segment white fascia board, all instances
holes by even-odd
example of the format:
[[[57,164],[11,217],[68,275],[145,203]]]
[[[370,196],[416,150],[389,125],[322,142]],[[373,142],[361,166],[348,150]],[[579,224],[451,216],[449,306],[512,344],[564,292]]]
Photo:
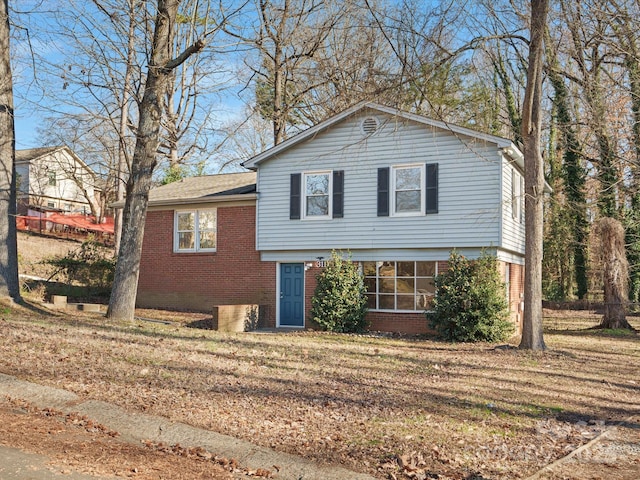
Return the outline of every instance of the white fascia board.
[[[183,199],[169,199],[157,201],[149,201],[148,207],[171,206],[175,206],[199,204],[212,204],[223,203],[246,200],[257,200],[257,193],[251,194],[241,194],[213,197],[181,198]],[[116,202],[109,205],[110,208],[124,208],[124,201]]]
[[[370,102],[363,101],[320,123],[261,153],[242,163],[243,167],[253,170],[257,169],[260,163],[277,155],[281,152],[299,143],[340,122],[351,115],[366,108],[379,111],[388,114],[458,134],[495,144],[499,148],[508,150],[510,155],[523,167],[522,154],[518,148],[510,140],[500,137],[483,133],[467,128],[432,119],[426,117]]]

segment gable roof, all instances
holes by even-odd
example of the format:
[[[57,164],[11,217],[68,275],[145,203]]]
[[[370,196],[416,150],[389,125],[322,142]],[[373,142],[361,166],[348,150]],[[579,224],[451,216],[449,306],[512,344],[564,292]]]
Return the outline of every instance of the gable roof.
[[[184,179],[151,189],[149,193],[149,206],[181,205],[188,204],[207,203],[215,201],[230,201],[242,199],[256,199],[256,172],[244,172],[239,173],[222,174],[182,178]],[[118,209],[124,207],[124,202],[117,202],[112,205]]]
[[[261,153],[242,163],[245,168],[255,170],[263,162],[275,156],[279,153],[298,144],[331,127],[362,110],[369,109],[412,121],[429,126],[449,131],[455,134],[461,135],[496,144],[500,148],[520,167],[524,169],[524,159],[522,153],[512,141],[504,138],[479,132],[463,127],[385,106],[371,102],[363,101],[316,125]]]
[[[59,150],[63,149],[68,147],[60,146],[53,146],[51,147],[43,147],[27,149],[20,150],[16,150],[15,154],[15,158],[17,163],[24,163],[29,162],[43,156],[48,155],[54,153]]]
[[[96,175],[94,171],[79,157],[75,153],[71,148],[65,145],[60,146],[52,146],[18,150],[15,151],[16,164],[21,163],[28,164],[40,158],[51,155],[60,151],[65,151],[83,168],[95,179]]]

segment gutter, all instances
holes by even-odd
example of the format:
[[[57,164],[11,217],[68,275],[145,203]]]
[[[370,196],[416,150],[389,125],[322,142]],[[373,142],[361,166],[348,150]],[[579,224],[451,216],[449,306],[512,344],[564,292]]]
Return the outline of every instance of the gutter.
[[[187,198],[175,199],[170,199],[151,201],[148,202],[148,207],[169,206],[180,205],[195,204],[218,203],[223,203],[244,200],[257,200],[259,194],[255,193],[250,194],[240,194],[219,196]],[[112,208],[124,208],[124,201],[120,202],[115,202],[109,205]]]

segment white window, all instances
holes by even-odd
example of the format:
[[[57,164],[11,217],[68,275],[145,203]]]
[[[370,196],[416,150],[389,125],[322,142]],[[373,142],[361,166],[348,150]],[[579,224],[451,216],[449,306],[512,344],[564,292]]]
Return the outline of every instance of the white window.
[[[392,192],[391,198],[393,215],[424,215],[424,207],[425,203],[423,198],[425,166],[418,164],[414,165],[396,166],[392,168],[392,176],[391,180]]]
[[[361,263],[364,276],[364,281],[367,288],[368,308],[372,310],[395,311],[424,311],[431,308],[435,292],[434,278],[437,273],[437,262],[431,261],[371,261]]]
[[[217,233],[217,213],[216,209],[209,209],[205,210],[176,211],[174,225],[174,252],[182,252],[215,251],[216,247]]]
[[[303,174],[303,214],[304,218],[330,218],[332,209],[331,203],[332,179],[331,172],[311,172]]]

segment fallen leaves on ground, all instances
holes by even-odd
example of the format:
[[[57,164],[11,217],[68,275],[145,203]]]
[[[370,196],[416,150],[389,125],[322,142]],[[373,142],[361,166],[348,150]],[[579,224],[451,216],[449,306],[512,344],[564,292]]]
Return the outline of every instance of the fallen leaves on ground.
[[[14,312],[0,320],[0,372],[73,392],[84,398],[110,402],[130,410],[158,415],[324,463],[338,464],[384,478],[497,479],[523,478],[589,441],[605,427],[629,414],[638,404],[637,364],[640,353],[637,337],[607,336],[585,330],[598,321],[595,316],[552,318],[545,339],[550,351],[540,354],[485,344],[451,344],[391,335],[341,335],[312,332],[285,334],[230,334],[187,328],[184,324],[137,321],[129,324],[110,323],[100,316],[67,313],[52,315]],[[161,319],[159,312],[144,312],[144,316]],[[267,470],[277,479],[276,469]]]

